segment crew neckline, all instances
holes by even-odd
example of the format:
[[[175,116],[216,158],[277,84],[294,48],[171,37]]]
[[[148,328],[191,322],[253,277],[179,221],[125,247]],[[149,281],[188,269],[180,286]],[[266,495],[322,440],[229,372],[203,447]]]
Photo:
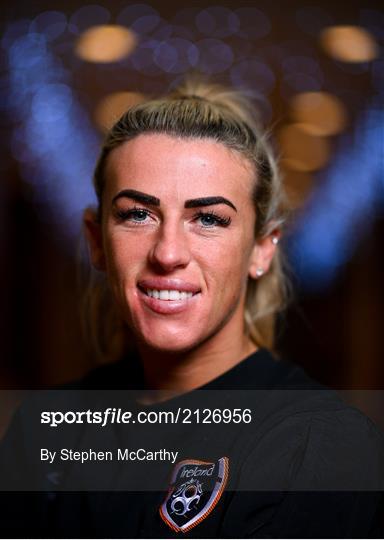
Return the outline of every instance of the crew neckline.
[[[264,383],[269,377],[270,371],[273,366],[272,362],[278,362],[266,348],[259,348],[216,378],[195,389],[196,390],[214,390],[218,389],[233,390],[238,390],[239,388],[238,384],[241,380],[242,385],[248,382],[256,382],[244,380],[244,372],[248,370],[250,374],[261,376]]]
[[[188,400],[197,392],[224,390],[223,391],[264,389],[267,387],[272,387],[277,378],[277,374],[281,374],[281,363],[267,348],[260,348],[214,379],[196,388],[162,401],[146,404],[141,403],[135,400],[135,405],[146,410],[177,405],[184,400]]]

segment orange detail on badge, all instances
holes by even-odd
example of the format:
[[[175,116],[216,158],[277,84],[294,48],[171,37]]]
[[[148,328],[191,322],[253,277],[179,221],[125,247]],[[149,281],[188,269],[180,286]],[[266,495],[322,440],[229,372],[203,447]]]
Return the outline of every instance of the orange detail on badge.
[[[228,457],[223,457],[214,462],[208,462],[191,459],[183,460],[175,466],[172,473],[171,482],[167,495],[159,510],[160,516],[169,527],[176,532],[186,532],[200,523],[210,514],[220,499],[227,483],[229,470],[229,461]]]

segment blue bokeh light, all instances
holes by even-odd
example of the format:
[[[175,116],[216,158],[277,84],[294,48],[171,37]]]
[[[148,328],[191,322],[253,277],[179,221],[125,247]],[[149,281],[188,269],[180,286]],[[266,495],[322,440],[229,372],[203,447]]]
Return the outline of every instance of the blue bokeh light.
[[[383,204],[384,141],[383,136],[384,112],[381,104],[371,107],[357,125],[353,135],[346,135],[341,138],[336,158],[328,168],[323,171],[317,185],[297,220],[288,245],[290,256],[301,284],[307,290],[315,291],[327,287],[336,276],[339,270],[352,256],[359,242],[367,235],[380,208]]]
[[[173,31],[173,36],[185,39],[193,42],[197,39],[196,38],[194,31],[189,27],[181,25],[175,24],[172,25]]]
[[[67,117],[73,104],[73,96],[71,88],[65,84],[59,83],[57,84],[47,84],[43,85],[37,89],[32,99],[31,108],[31,115],[30,120],[37,123],[54,122],[62,121],[63,117]]]
[[[188,70],[192,67],[196,66],[199,58],[199,53],[197,47],[192,42],[178,38],[172,38],[160,44],[155,50],[154,59],[157,65],[162,68],[165,72],[177,74],[182,73]]]
[[[162,74],[162,69],[155,63],[154,59],[157,49],[162,45],[162,41],[155,39],[148,39],[140,43],[130,58],[130,63],[137,71],[146,75],[152,76],[156,76]]]
[[[85,206],[96,203],[91,180],[99,144],[99,139],[87,116],[74,95],[70,84],[71,78],[67,70],[63,68],[61,61],[54,57],[48,45],[51,36],[35,32],[6,41],[9,45],[8,51],[8,94],[7,99],[14,121],[13,132],[11,136],[11,149],[25,181],[33,186],[33,196],[42,221],[58,227],[71,250],[80,233],[82,212]]]
[[[67,18],[65,14],[57,11],[48,11],[40,14],[33,20],[30,26],[30,32],[37,32],[42,34],[49,40],[53,40],[63,34],[67,28]]]
[[[146,4],[134,4],[126,7],[119,14],[116,19],[117,24],[129,27],[133,31],[140,35],[146,35],[152,32],[158,26],[161,21],[161,18],[157,10],[151,6]]]
[[[51,58],[48,54],[46,38],[41,34],[35,33],[31,33],[24,36],[18,37],[11,46],[9,50],[9,64],[11,68],[21,69],[27,71],[28,71],[34,68],[47,68],[50,63],[51,65]]]
[[[159,24],[161,19],[158,15],[146,15],[141,17],[140,17],[131,25],[130,29],[140,35],[143,34],[148,34],[154,30]]]
[[[283,76],[281,88],[281,94],[284,98],[289,99],[296,93],[312,91],[318,91],[322,89],[324,84],[324,76],[322,71],[318,64],[313,58],[306,56],[301,56],[297,55],[284,58],[281,62]]]
[[[165,21],[160,21],[160,22],[157,27],[151,34],[151,38],[155,40],[157,40],[161,42],[165,41],[171,38],[171,37],[174,33],[174,27],[170,24],[169,24]]]
[[[244,59],[235,64],[231,69],[230,72],[231,79],[233,84],[238,87],[248,87],[253,89],[258,92],[265,93],[270,93],[275,84],[275,76],[271,69],[263,62],[257,59]]]
[[[1,42],[3,49],[8,49],[12,44],[16,40],[21,37],[25,37],[29,31],[31,23],[31,20],[27,19],[21,19],[11,22],[4,30],[3,37],[2,35]]]
[[[281,95],[284,99],[289,100],[291,99],[293,95],[303,92],[314,92],[322,90],[322,85],[317,78],[312,75],[307,74],[298,72],[299,73],[294,73],[286,74],[283,78],[280,91],[281,91]]]
[[[233,64],[234,55],[231,47],[220,40],[214,39],[204,39],[197,42],[196,46],[199,52],[199,58],[198,67],[204,74],[214,74],[221,73],[228,69]]]
[[[291,57],[284,58],[281,63],[283,72],[285,74],[298,73],[298,72],[307,74],[317,79],[320,84],[324,84],[324,76],[322,71],[318,63],[313,58],[305,56],[289,56]]]
[[[197,14],[195,18],[195,23],[200,32],[212,38],[225,38],[237,32],[240,26],[240,21],[238,15],[226,7],[218,6],[213,6],[204,9]]]

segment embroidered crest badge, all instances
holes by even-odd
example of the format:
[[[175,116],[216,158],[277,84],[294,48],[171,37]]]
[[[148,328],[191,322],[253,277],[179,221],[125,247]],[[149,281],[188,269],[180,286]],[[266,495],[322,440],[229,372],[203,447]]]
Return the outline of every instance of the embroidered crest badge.
[[[176,532],[186,532],[201,522],[209,515],[220,499],[228,479],[229,461],[227,457],[223,457],[214,462],[207,462],[190,459],[184,460],[175,465],[172,475],[168,493],[159,510],[162,520]]]

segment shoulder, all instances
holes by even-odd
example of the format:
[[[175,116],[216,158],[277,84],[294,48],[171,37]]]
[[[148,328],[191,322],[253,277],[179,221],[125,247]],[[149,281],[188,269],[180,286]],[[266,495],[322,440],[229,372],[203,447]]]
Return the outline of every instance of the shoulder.
[[[260,390],[255,382],[253,390],[248,381],[246,391],[242,392],[242,402],[251,405],[254,421],[247,443],[242,450],[243,471],[242,478],[247,484],[251,483],[250,490],[262,485],[267,489],[379,489],[384,489],[384,436],[375,424],[359,410],[345,403],[338,392],[321,385],[309,377],[301,368],[290,362],[278,360],[267,350],[255,357],[255,362],[248,366],[248,380],[260,381],[259,371],[269,371],[268,384]]]
[[[256,489],[256,485],[264,489],[287,490],[384,490],[384,437],[375,424],[360,411],[344,404],[333,397],[331,399],[314,397],[294,398],[295,402],[275,411],[271,416],[266,417],[249,445],[242,467],[242,481],[246,483],[249,489]]]
[[[230,503],[223,526],[229,536],[235,534],[234,523],[246,523],[246,537],[260,537],[312,538],[317,537],[381,537],[383,524],[381,518],[384,507],[384,436],[375,424],[359,410],[344,403],[338,393],[313,381],[303,370],[291,363],[275,359],[271,356],[263,358],[267,365],[273,365],[274,384],[256,394],[253,402],[259,420],[241,453],[237,490]]]

